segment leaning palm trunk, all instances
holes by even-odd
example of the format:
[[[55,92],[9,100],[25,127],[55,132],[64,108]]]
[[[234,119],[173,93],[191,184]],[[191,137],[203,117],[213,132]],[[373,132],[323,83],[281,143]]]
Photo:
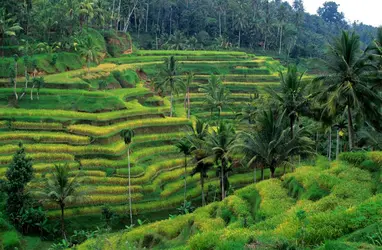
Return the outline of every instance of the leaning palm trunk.
[[[130,155],[130,146],[128,149],[128,184],[129,200],[129,208],[130,222],[131,224],[129,225],[133,225],[132,209],[132,205],[131,188],[131,172]]]
[[[25,73],[24,71],[25,77],[25,87],[22,94],[21,93],[20,99],[23,98],[23,97],[25,94],[28,87],[28,77],[27,68],[25,65]]]
[[[257,179],[256,170],[256,166],[254,166],[254,183],[256,183]]]

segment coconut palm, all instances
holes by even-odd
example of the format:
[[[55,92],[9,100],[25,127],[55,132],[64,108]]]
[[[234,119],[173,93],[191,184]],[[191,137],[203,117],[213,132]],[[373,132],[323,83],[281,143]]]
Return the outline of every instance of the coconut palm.
[[[128,164],[128,187],[129,205],[129,211],[130,221],[131,225],[133,225],[132,208],[131,186],[131,172],[130,153],[130,148],[132,141],[133,138],[135,134],[133,130],[129,129],[121,131],[121,135],[124,141],[127,146]]]
[[[208,130],[209,126],[205,121],[197,119],[194,126],[192,128],[191,132],[188,136],[188,140],[189,140],[192,146],[192,154],[196,163],[196,165],[193,169],[191,173],[192,176],[198,173],[200,174],[200,181],[202,196],[202,205],[205,206],[204,183],[204,179],[208,177],[207,172],[214,165],[207,159],[212,153],[209,147],[206,147],[206,138],[208,134]]]
[[[205,93],[206,95],[206,99],[205,101],[211,112],[211,118],[213,109],[217,108],[219,117],[224,106],[228,105],[230,101],[230,93],[228,89],[224,87],[221,80],[218,76],[214,75],[211,75],[210,79],[208,80],[208,84],[200,86],[200,91]]]
[[[280,93],[271,88],[267,88],[267,91],[278,101],[281,108],[286,111],[290,121],[290,134],[292,138],[294,134],[293,132],[294,125],[299,113],[304,105],[307,103],[308,99],[305,95],[305,91],[307,84],[302,81],[304,73],[300,73],[295,65],[292,64],[288,66],[288,69],[286,75],[280,70],[280,79],[281,91]]]
[[[217,173],[220,177],[220,184],[222,197],[222,201],[225,198],[227,190],[229,186],[228,178],[227,177],[227,173],[230,169],[232,160],[229,154],[229,150],[232,146],[235,140],[235,131],[233,125],[225,121],[220,121],[216,129],[212,131],[212,133],[207,135],[207,140],[206,138],[207,145],[211,150],[214,157],[214,161],[217,166]]]
[[[9,36],[7,37],[16,36],[17,32],[21,31],[23,29],[22,28],[17,21],[15,17],[8,13],[6,13],[6,9],[4,8],[0,8],[0,46],[3,46],[4,42],[4,37]]]
[[[306,128],[300,128],[296,125],[294,138],[289,137],[290,131],[285,114],[286,114],[285,110],[280,116],[274,110],[268,110],[260,114],[256,122],[261,129],[248,132],[240,132],[237,137],[230,151],[238,151],[244,154],[247,160],[249,166],[253,163],[262,164],[265,168],[269,168],[271,173],[271,178],[275,177],[275,172],[277,167],[289,165],[290,158],[293,156],[303,154],[309,154],[313,152],[313,141],[307,137],[307,133]]]
[[[371,89],[370,77],[376,68],[373,64],[369,62],[367,57],[365,57],[360,48],[360,43],[359,36],[353,33],[343,31],[341,37],[335,40],[333,44],[329,46],[326,62],[329,74],[318,77],[313,82],[321,81],[323,84],[320,89],[317,98],[324,103],[326,109],[333,116],[338,113],[338,109],[347,109],[349,147],[350,151],[353,147],[354,141],[353,121],[354,112],[358,111],[357,113],[362,116],[365,120],[377,119],[381,116],[379,109],[382,104],[382,99],[379,94]]]
[[[94,44],[90,36],[88,36],[83,39],[78,40],[78,45],[76,46],[76,50],[78,51],[82,58],[84,58],[87,63],[88,74],[89,72],[90,74],[90,63],[93,62],[99,63],[98,62],[101,55],[101,49],[98,45]]]
[[[184,139],[179,140],[176,146],[179,150],[180,153],[183,153],[184,157],[184,206],[186,205],[187,199],[186,201],[187,183],[187,178],[186,180],[187,174],[187,156],[188,158],[191,154],[192,150],[192,145],[190,141],[186,138],[182,138]]]
[[[173,95],[176,94],[176,96],[183,87],[183,82],[181,78],[179,77],[178,73],[177,62],[174,56],[170,56],[172,57],[166,59],[163,67],[158,76],[154,81],[154,86],[157,91],[161,91],[163,93],[168,92],[166,91],[170,92],[170,117],[174,116],[173,115]]]
[[[61,232],[65,240],[66,239],[65,228],[64,214],[65,208],[68,204],[84,198],[84,194],[78,192],[81,183],[77,176],[73,177],[70,177],[68,164],[64,165],[55,165],[54,170],[51,177],[47,179],[44,189],[41,193],[43,196],[45,201],[51,201],[59,205],[61,212]]]

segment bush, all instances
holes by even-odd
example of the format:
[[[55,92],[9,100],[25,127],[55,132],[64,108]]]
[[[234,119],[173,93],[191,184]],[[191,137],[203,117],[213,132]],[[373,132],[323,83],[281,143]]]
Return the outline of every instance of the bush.
[[[368,157],[366,153],[364,152],[347,152],[339,154],[339,158],[340,160],[345,161],[351,164],[355,165],[359,165],[364,161],[368,159]]]
[[[211,250],[216,248],[220,241],[219,238],[219,232],[217,231],[208,231],[210,232],[201,233],[197,234],[190,238],[189,243],[190,248],[194,250]]]
[[[2,234],[2,243],[4,250],[13,250],[18,248],[21,246],[21,242],[19,237],[16,231],[8,231]]]
[[[346,242],[336,241],[326,241],[323,247],[322,247],[319,249],[326,250],[356,250],[357,248],[350,246],[351,245],[344,243]]]
[[[375,172],[380,170],[380,166],[377,165],[379,164],[377,164],[372,160],[367,160],[363,161],[360,165],[360,168],[364,170],[366,170],[371,172]]]
[[[307,189],[302,196],[303,199],[307,199],[309,200],[316,201],[330,194],[331,193],[327,190],[323,189],[316,183],[315,183]]]

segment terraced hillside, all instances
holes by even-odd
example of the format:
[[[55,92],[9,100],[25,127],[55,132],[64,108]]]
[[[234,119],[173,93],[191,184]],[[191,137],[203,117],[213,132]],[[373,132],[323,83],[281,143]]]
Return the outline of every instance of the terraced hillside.
[[[313,165],[301,166],[293,173],[287,174],[283,178],[266,180],[238,190],[221,202],[215,202],[200,208],[192,213],[141,226],[130,231],[126,230],[116,233],[101,236],[87,241],[77,249],[93,249],[97,247],[101,249],[196,249],[200,250],[215,249],[339,249],[381,249],[382,198],[381,165],[382,156],[381,152],[370,152],[368,153],[346,153],[341,155],[340,160],[330,163],[324,159],[320,159]]]
[[[32,158],[35,171],[35,177],[29,188],[32,192],[43,184],[42,179],[50,174],[54,164],[68,163],[73,175],[80,174],[83,182],[82,189],[90,197],[80,202],[70,204],[65,212],[68,217],[83,215],[99,215],[104,204],[108,204],[113,211],[124,214],[127,210],[127,148],[119,132],[126,129],[134,129],[135,135],[131,148],[133,213],[136,214],[178,207],[183,202],[183,155],[179,153],[174,145],[175,141],[185,135],[188,126],[192,124],[192,120],[187,120],[183,105],[183,93],[178,98],[175,117],[168,117],[170,106],[168,98],[155,95],[143,71],[151,78],[158,72],[158,68],[169,55],[175,55],[182,73],[193,71],[196,75],[191,96],[192,116],[206,117],[210,115],[209,110],[204,107],[203,94],[198,92],[200,85],[206,83],[211,74],[219,74],[225,84],[233,93],[234,103],[222,111],[222,115],[227,118],[234,117],[255,88],[261,92],[265,86],[277,86],[278,76],[275,69],[280,66],[278,62],[266,57],[258,57],[240,52],[187,51],[140,51],[135,54],[109,59],[89,71],[82,69],[55,74],[45,75],[45,86],[40,90],[38,98],[35,90],[31,101],[29,90],[22,99],[14,103],[13,90],[6,79],[1,79],[0,104],[0,176],[5,179],[5,173],[19,142],[23,143],[28,154]],[[253,176],[248,174],[249,169],[237,168],[230,176],[230,184],[236,188],[253,182]],[[198,182],[198,176],[187,176],[188,187],[187,198],[198,203],[201,192]],[[219,184],[212,170],[205,186],[210,191]],[[60,212],[55,204],[46,204],[50,217],[59,216]],[[24,79],[21,75],[18,79],[17,93],[23,93]],[[101,83],[105,83],[105,90],[100,90]],[[187,170],[191,172],[192,164]]]

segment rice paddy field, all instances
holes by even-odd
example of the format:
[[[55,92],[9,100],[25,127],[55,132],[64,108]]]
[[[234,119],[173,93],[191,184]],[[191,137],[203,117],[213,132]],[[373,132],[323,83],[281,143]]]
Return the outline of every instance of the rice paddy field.
[[[82,181],[82,189],[89,197],[81,202],[69,204],[65,213],[69,221],[82,216],[92,216],[98,220],[104,205],[121,214],[127,213],[128,191],[127,147],[119,133],[126,129],[134,129],[135,133],[131,147],[131,174],[133,209],[136,218],[144,214],[154,220],[150,213],[171,210],[180,206],[183,200],[183,156],[174,145],[177,140],[186,134],[196,117],[216,119],[205,106],[204,94],[199,91],[200,86],[207,83],[211,74],[219,75],[225,85],[232,93],[233,103],[223,109],[221,115],[225,118],[233,120],[254,91],[263,94],[266,86],[277,88],[279,80],[277,71],[281,66],[279,62],[269,57],[259,57],[241,52],[191,51],[146,51],[142,50],[130,55],[106,59],[102,64],[90,68],[89,72],[85,69],[77,69],[55,73],[50,72],[44,76],[46,83],[37,96],[35,90],[32,101],[29,92],[15,105],[10,101],[14,91],[7,78],[0,79],[0,178],[5,178],[5,173],[19,142],[24,144],[27,154],[32,158],[35,171],[34,178],[28,187],[29,191],[38,198],[34,191],[41,187],[42,179],[50,174],[55,164],[67,163],[73,175],[79,174]],[[191,90],[191,119],[187,119],[183,105],[184,93],[176,97],[175,115],[169,118],[170,108],[169,98],[158,96],[151,87],[149,80],[155,77],[164,59],[175,54],[182,75],[192,71],[196,75]],[[238,166],[230,176],[231,185],[236,189],[253,182],[253,176],[246,173],[252,171]],[[199,175],[187,177],[187,199],[199,204],[201,192],[199,181]],[[214,172],[211,172],[205,186],[206,192],[216,189],[219,184]],[[48,215],[53,219],[61,214],[56,204],[47,204]],[[19,94],[23,92],[24,78],[19,75],[17,89]],[[107,83],[105,89],[101,91],[98,84],[103,81]],[[192,161],[187,171],[191,172]]]

